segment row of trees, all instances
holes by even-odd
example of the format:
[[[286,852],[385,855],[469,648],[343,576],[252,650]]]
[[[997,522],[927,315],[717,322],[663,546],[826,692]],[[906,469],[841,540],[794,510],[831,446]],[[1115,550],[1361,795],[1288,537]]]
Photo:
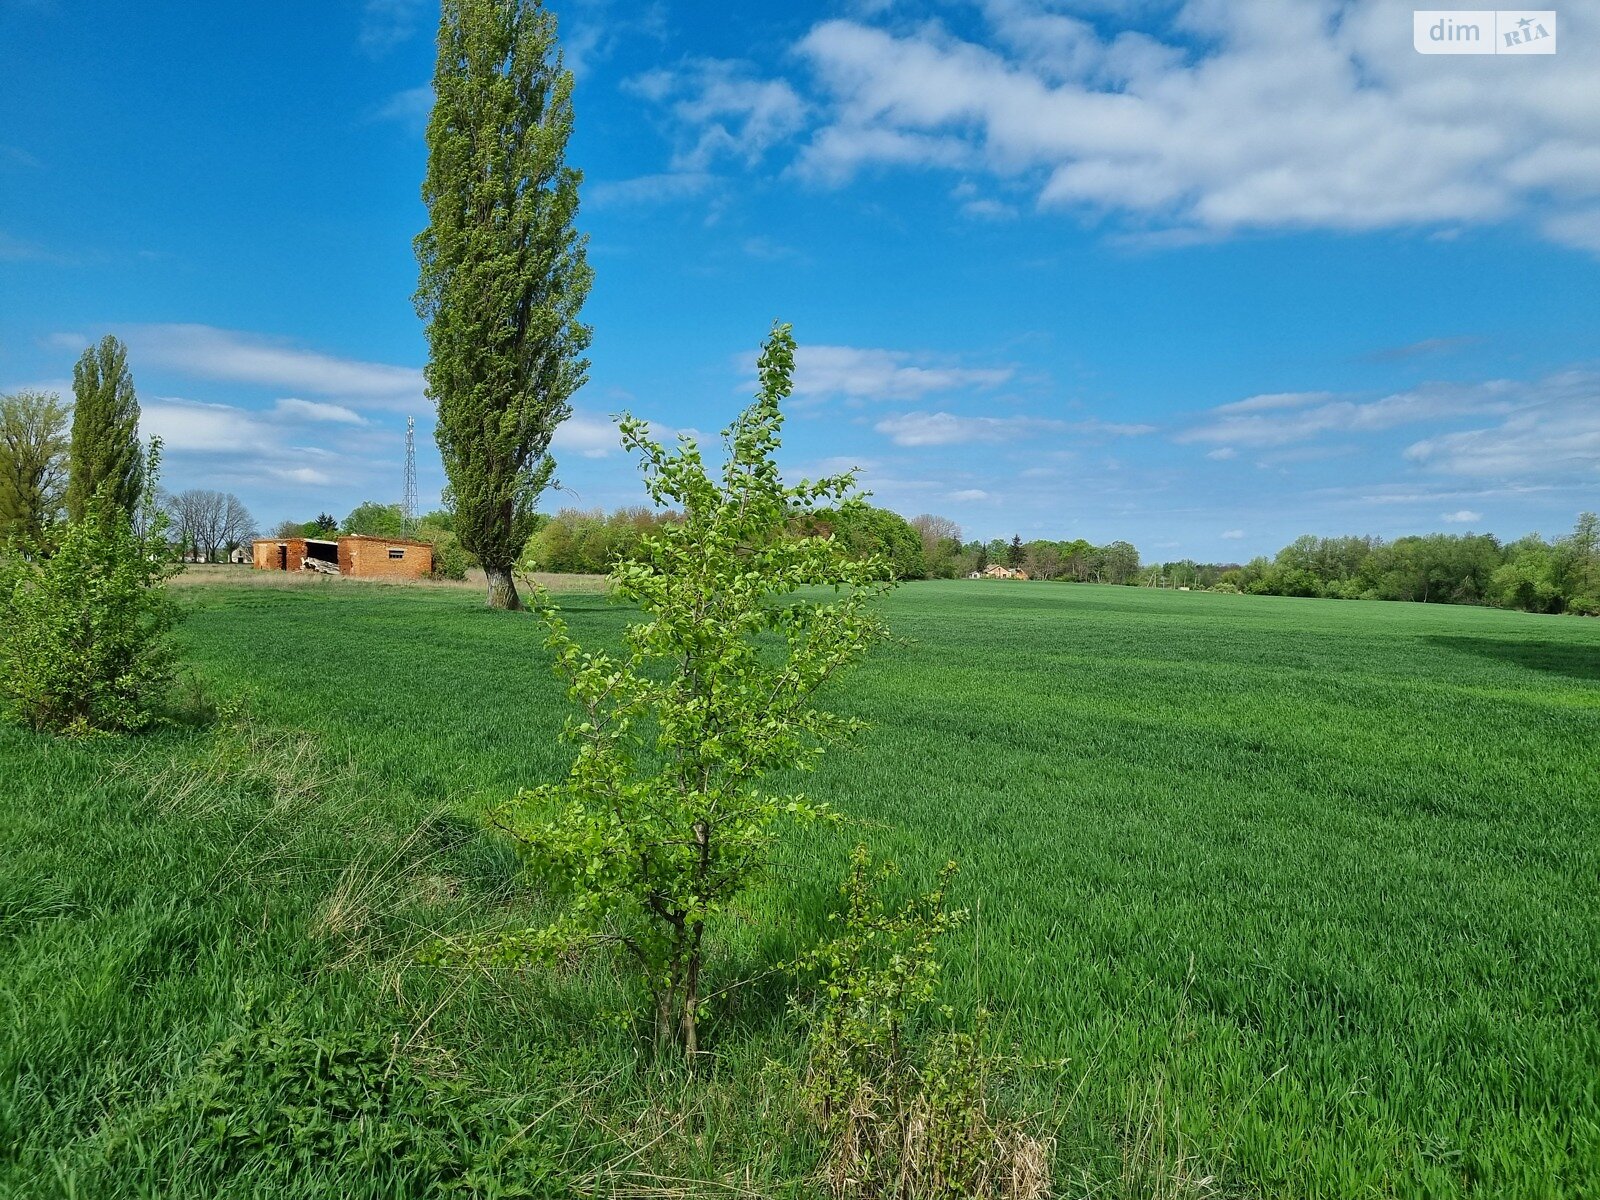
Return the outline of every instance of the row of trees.
[[[1070,542],[1006,540],[962,542],[960,526],[948,518],[924,513],[908,521],[892,511],[859,501],[843,508],[816,510],[788,522],[790,537],[824,536],[841,546],[852,559],[878,558],[894,579],[958,578],[996,562],[1024,568],[1035,578],[1130,584],[1138,581],[1140,564],[1137,549],[1123,541],[1100,547],[1082,539]],[[564,509],[552,516],[535,515],[533,534],[520,561],[529,568],[560,573],[605,573],[633,554],[643,538],[660,528],[681,521],[681,514],[638,506],[612,511]]]
[[[200,562],[212,562],[255,536],[258,531],[253,518],[238,496],[209,489],[189,489],[178,493],[163,493],[159,501],[169,520],[169,532],[184,557]]]
[[[48,554],[63,523],[80,519],[98,488],[108,488],[108,504],[117,511],[135,513],[145,482],[145,450],[138,438],[139,408],[123,343],[110,335],[84,353],[74,368],[74,402],[69,408],[56,393],[26,390],[0,397],[0,544],[24,545]],[[248,511],[236,495],[205,489],[192,489],[177,493],[160,493],[157,503],[168,518],[170,536],[183,555],[209,561],[255,535],[256,527]]]
[[[109,505],[126,513],[136,509],[143,484],[144,453],[137,436],[139,409],[122,342],[108,335],[97,345],[86,349],[74,367],[74,406],[69,410],[55,393],[23,391],[0,398],[0,538],[40,547],[48,543],[50,530],[62,521],[82,519],[91,498],[105,486]]]
[[[1506,544],[1487,534],[1407,536],[1388,542],[1376,537],[1300,537],[1271,558],[1259,557],[1242,566],[1220,570],[1216,585],[1257,594],[1397,600],[1431,603],[1489,604],[1541,613],[1575,612],[1600,615],[1600,517],[1585,511],[1569,535],[1548,541],[1536,533]]]

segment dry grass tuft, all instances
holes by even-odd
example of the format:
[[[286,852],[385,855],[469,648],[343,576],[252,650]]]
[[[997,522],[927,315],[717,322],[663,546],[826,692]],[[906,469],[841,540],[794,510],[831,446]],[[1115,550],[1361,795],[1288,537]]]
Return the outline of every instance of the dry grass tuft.
[[[945,1197],[969,1200],[1049,1200],[1056,1141],[1028,1133],[1019,1122],[996,1117],[984,1097],[971,1098],[954,1112],[945,1100],[933,1098],[926,1089],[894,1098],[865,1080],[846,1111],[830,1117],[830,1140],[819,1174],[828,1195],[838,1200],[926,1200]]]

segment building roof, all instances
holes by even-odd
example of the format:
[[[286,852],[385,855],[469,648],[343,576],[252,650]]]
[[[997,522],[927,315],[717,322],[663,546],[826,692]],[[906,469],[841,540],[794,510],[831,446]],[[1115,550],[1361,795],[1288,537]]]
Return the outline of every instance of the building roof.
[[[419,539],[404,537],[383,537],[371,535],[347,534],[332,538],[320,538],[300,536],[288,537],[266,537],[253,539],[252,544],[263,543],[279,544],[291,541],[301,541],[311,544],[337,545],[339,542],[357,540],[396,545],[410,545],[431,547],[433,543]]]

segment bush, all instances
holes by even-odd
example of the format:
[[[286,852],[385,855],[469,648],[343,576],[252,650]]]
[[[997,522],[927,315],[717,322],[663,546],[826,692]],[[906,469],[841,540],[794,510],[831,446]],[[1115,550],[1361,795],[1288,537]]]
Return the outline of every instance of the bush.
[[[881,885],[897,873],[892,863],[875,864],[866,848],[857,846],[842,893],[845,909],[834,916],[839,932],[803,958],[800,965],[815,972],[817,1003],[797,1014],[809,1023],[810,1059],[801,1093],[826,1142],[821,1181],[835,1200],[900,1200],[913,1197],[1009,1200],[1048,1197],[1053,1141],[1035,1136],[996,1110],[992,1090],[1019,1066],[1017,1058],[990,1049],[982,1012],[975,1033],[950,1027],[951,1009],[934,1004],[941,967],[939,941],[966,920],[966,911],[945,908],[945,889],[956,867],[949,863],[932,891],[893,909],[886,904]]]
[[[141,730],[155,723],[175,673],[176,654],[169,635],[178,611],[161,584],[179,568],[165,537],[165,520],[153,503],[159,446],[150,453],[142,511],[148,522],[136,523],[132,515],[115,507],[105,493],[91,498],[82,516],[61,529],[55,550],[47,558],[38,547],[13,545],[0,569],[0,691],[19,720],[35,729],[70,733]]]
[[[1600,592],[1592,595],[1581,595],[1573,597],[1568,604],[1568,611],[1574,614],[1588,616],[1600,616]]]
[[[466,578],[468,567],[468,555],[453,535],[442,535],[433,542],[433,560],[432,577],[436,579],[461,581]]]

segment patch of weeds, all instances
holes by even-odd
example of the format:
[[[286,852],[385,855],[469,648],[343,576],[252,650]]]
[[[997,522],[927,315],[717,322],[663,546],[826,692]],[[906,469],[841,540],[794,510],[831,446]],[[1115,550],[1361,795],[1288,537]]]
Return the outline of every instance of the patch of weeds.
[[[569,1194],[556,1146],[532,1126],[519,1129],[447,1072],[445,1062],[426,1065],[402,1049],[399,1036],[370,1030],[311,1030],[294,1019],[269,1022],[215,1045],[181,1087],[105,1139],[106,1166],[111,1169],[217,1186],[245,1178],[256,1191],[266,1186],[297,1195],[313,1180],[326,1189],[341,1181],[360,1181],[362,1191],[420,1196],[557,1197]]]
[[[966,912],[945,907],[946,888],[956,866],[948,864],[933,890],[891,909],[882,886],[897,873],[893,863],[875,864],[865,847],[856,847],[842,892],[845,907],[833,916],[838,931],[800,961],[815,978],[815,1002],[796,1008],[809,1027],[810,1055],[800,1090],[825,1144],[820,1180],[835,1200],[1003,1200],[1041,1200],[1049,1195],[1053,1140],[1031,1134],[996,1103],[995,1094],[1024,1064],[1015,1055],[992,1048],[983,1012],[972,1032],[952,1028],[953,1010],[936,1003],[942,938],[965,921]]]

